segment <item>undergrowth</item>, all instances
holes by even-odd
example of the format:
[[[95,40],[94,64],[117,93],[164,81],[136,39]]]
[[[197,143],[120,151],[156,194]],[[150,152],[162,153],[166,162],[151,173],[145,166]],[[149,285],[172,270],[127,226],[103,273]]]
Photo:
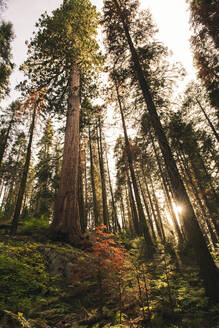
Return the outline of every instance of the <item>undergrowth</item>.
[[[94,232],[95,241],[90,249],[83,251],[62,243],[37,242],[29,237],[0,238],[0,276],[0,327],[52,328],[102,327],[106,328],[113,327],[184,328],[217,328],[219,308],[215,306],[210,306],[204,294],[203,285],[195,268],[188,265],[184,266],[178,263],[175,251],[170,244],[165,246],[158,244],[156,253],[153,260],[145,262],[145,245],[143,239],[139,238],[131,241],[126,235],[115,236],[104,232],[104,226]],[[72,272],[70,276],[52,274],[48,259],[48,250],[58,255],[70,263]]]

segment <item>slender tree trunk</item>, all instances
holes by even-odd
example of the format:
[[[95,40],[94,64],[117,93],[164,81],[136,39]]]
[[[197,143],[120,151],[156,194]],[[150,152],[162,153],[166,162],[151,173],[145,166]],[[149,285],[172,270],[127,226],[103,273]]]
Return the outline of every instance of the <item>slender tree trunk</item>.
[[[103,155],[102,135],[102,133],[100,117],[99,120],[98,124],[99,130],[99,137],[97,141],[98,148],[99,162],[100,171],[101,179],[102,194],[103,212],[103,221],[105,226],[109,229],[109,217],[107,201],[106,187],[105,174],[104,164]]]
[[[88,226],[88,193],[87,176],[87,166],[86,161],[87,163],[86,156],[86,151],[85,153],[85,157],[84,174],[84,194],[85,192],[84,208],[85,216],[86,226]]]
[[[126,19],[117,0],[112,0],[114,3],[119,16],[121,20],[132,57],[132,60],[136,71],[136,75],[145,101],[150,115],[151,122],[157,136],[171,184],[172,189],[174,193],[178,205],[182,205],[183,211],[182,216],[183,218],[186,236],[191,243],[195,252],[201,275],[204,281],[206,293],[214,302],[219,301],[219,272],[208,249],[205,241],[199,226],[191,203],[179,173],[171,150],[162,126],[148,85],[141,67],[137,53],[135,49],[126,23]]]
[[[160,159],[158,155],[154,140],[153,139],[151,132],[150,133],[150,138],[152,142],[152,146],[154,151],[158,166],[162,180],[165,191],[166,197],[168,201],[169,208],[171,217],[177,234],[178,240],[178,241],[182,243],[183,241],[183,236],[180,229],[175,213],[173,209],[171,198],[169,192],[168,187],[164,174],[161,163],[160,164]]]
[[[7,146],[8,140],[9,135],[14,122],[15,110],[13,110],[11,118],[7,129],[3,131],[1,131],[0,142],[0,168],[2,163],[2,162],[4,154],[5,151]]]
[[[137,235],[140,235],[141,233],[139,225],[139,222],[138,215],[136,207],[133,193],[130,179],[128,169],[126,166],[127,177],[127,181],[129,193],[129,197],[131,208],[133,223],[135,231]]]
[[[1,211],[3,211],[4,208],[5,210],[6,202],[9,190],[5,184],[4,186],[4,193],[2,199],[1,207]]]
[[[36,112],[38,103],[38,99],[34,105],[34,108],[32,116],[32,120],[30,128],[29,140],[27,148],[25,164],[24,165],[23,172],[19,188],[16,204],[13,218],[11,226],[11,230],[10,233],[12,234],[16,234],[21,210],[27,181],[27,177],[29,169],[31,154],[32,143],[35,125],[36,116]]]
[[[153,202],[155,206],[156,212],[155,219],[156,225],[159,235],[160,236],[162,241],[165,241],[165,235],[162,222],[161,215],[157,198],[155,192],[153,182],[150,173],[148,175],[149,178],[152,191],[152,196]],[[148,187],[148,192],[150,193],[149,189]]]
[[[125,185],[125,195],[126,199],[127,213],[128,220],[129,226],[129,231],[130,231],[132,236],[135,236],[137,234],[134,227],[134,223],[132,222],[134,222],[132,213],[131,202],[129,193],[127,183]]]
[[[203,169],[205,173],[205,175],[209,182],[209,184],[211,188],[212,194],[213,194],[216,201],[217,201],[218,203],[219,199],[218,195],[212,183],[212,178],[207,169],[202,157],[198,151],[196,151],[196,155],[198,158]]]
[[[107,153],[105,153],[106,159],[107,169],[109,182],[111,197],[113,214],[113,218],[115,229],[116,232],[118,228],[119,232],[121,229],[118,219],[116,205],[115,206],[115,201],[113,191],[111,179],[109,168],[108,158],[107,157]]]
[[[3,183],[1,184],[0,185],[0,207],[2,204],[3,195],[4,187],[4,183]]]
[[[217,234],[219,235],[219,227],[217,223],[217,212],[216,214],[213,210],[212,212],[212,207],[207,196],[205,191],[203,187],[199,178],[196,173],[196,169],[195,165],[191,162],[192,169],[195,179],[200,191],[201,196],[209,213],[213,224]]]
[[[115,85],[116,89],[118,102],[121,116],[125,140],[126,149],[127,153],[129,167],[131,175],[132,182],[135,195],[136,202],[137,204],[139,217],[140,225],[141,230],[144,236],[144,238],[148,248],[148,256],[150,257],[152,256],[154,252],[154,248],[152,239],[149,231],[144,212],[138,188],[135,174],[133,166],[132,156],[126,127],[123,110],[117,82],[115,80]]]
[[[209,125],[212,130],[212,131],[218,142],[219,142],[219,135],[216,130],[210,119],[204,109],[197,97],[196,96],[196,101],[199,106],[199,107],[203,113]]]
[[[143,179],[144,184],[146,189],[147,195],[147,196],[149,200],[150,205],[154,220],[155,220],[156,215],[155,211],[151,197],[150,192],[148,186],[147,180],[146,179],[144,170],[143,165],[141,162],[141,168]],[[159,236],[159,231],[158,234]]]
[[[55,205],[55,208],[53,220],[51,227],[51,234],[52,238],[69,242],[74,245],[78,245],[82,239],[82,235],[80,223],[78,199],[78,179],[79,157],[79,139],[80,103],[79,89],[80,87],[80,73],[76,63],[72,68],[70,79],[70,86],[68,102],[68,106],[66,126],[64,147],[63,158],[60,181],[59,188]]]
[[[206,216],[204,216],[205,211],[205,210],[201,202],[201,199],[199,197],[198,191],[196,187],[193,182],[193,178],[187,164],[188,163],[184,161],[179,151],[177,151],[178,161],[181,171],[184,177],[183,178],[187,187],[188,192],[190,193],[190,197],[192,198],[193,197],[194,198],[193,203],[194,208],[198,217],[202,216],[204,221],[204,225],[206,226]],[[202,227],[203,234],[208,244],[211,243],[211,242],[208,235],[205,232],[203,228]],[[198,205],[199,206],[195,206],[195,200],[197,201]],[[204,211],[202,211],[202,207],[203,209]],[[201,222],[200,219],[199,222]]]
[[[199,163],[203,164],[204,173],[211,187],[211,190],[215,199],[215,202],[219,203],[218,202],[218,198],[216,193],[211,183],[211,179],[204,164],[201,156],[196,151],[195,155],[197,155],[197,157],[193,157],[189,154],[188,154],[191,166],[192,173],[192,177],[193,176],[197,186],[198,186],[199,192],[203,201],[204,202],[212,221],[214,227],[216,231],[217,235],[219,235],[219,228],[217,222],[217,213],[212,209],[212,205],[209,200],[206,194],[205,187],[203,187],[202,183],[203,175],[199,173],[199,168],[196,163],[199,161]],[[186,161],[186,156],[181,146],[181,156],[185,167],[186,165],[189,172],[190,170]],[[194,184],[192,181],[190,182]]]
[[[90,124],[89,127],[89,140],[90,158],[90,168],[91,184],[92,188],[93,206],[94,216],[95,226],[99,226],[100,225],[99,218],[98,210],[97,205],[96,190],[95,186],[94,171],[93,157],[92,142],[91,137]]]
[[[84,234],[87,228],[87,219],[85,213],[84,195],[83,186],[83,177],[82,175],[81,160],[79,155],[79,171],[78,188],[78,197],[79,209],[80,219],[81,229]]]
[[[120,198],[121,209],[122,225],[123,229],[127,229],[126,225],[125,212],[124,204],[122,195],[121,193]]]
[[[184,168],[184,171],[187,176],[188,183],[190,184],[195,198],[196,198],[197,202],[202,213],[203,220],[204,220],[208,228],[211,238],[213,244],[215,247],[218,240],[213,230],[209,221],[208,215],[202,203],[202,200],[200,199],[199,192],[196,186],[193,181],[194,180],[191,173],[185,158],[184,156],[178,155]]]
[[[140,182],[140,179],[137,173],[136,173],[138,180],[138,184],[142,197],[145,208],[147,213],[149,225],[150,226],[153,239],[156,241],[156,236],[154,228],[152,219],[148,204],[145,196],[144,191]]]

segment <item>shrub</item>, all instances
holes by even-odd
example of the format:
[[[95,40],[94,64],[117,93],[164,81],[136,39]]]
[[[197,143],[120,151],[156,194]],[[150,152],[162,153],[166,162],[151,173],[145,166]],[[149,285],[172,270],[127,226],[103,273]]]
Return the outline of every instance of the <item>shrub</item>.
[[[27,234],[31,234],[39,232],[43,230],[46,230],[49,226],[49,221],[46,217],[42,215],[41,217],[33,217],[26,219],[22,222],[21,228],[22,233]]]

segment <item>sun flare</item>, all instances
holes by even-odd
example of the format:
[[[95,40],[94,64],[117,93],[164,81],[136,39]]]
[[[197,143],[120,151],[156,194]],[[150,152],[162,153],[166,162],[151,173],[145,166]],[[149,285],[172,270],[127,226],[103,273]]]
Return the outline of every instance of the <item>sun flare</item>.
[[[182,213],[183,208],[181,207],[183,206],[177,205],[174,203],[173,206],[174,211],[177,215],[178,214]]]

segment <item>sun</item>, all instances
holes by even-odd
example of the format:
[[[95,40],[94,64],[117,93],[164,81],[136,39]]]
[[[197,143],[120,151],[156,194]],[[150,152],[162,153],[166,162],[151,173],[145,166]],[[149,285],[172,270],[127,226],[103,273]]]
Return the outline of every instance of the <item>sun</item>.
[[[173,208],[176,215],[181,214],[183,210],[182,206],[178,205],[174,203],[173,204]]]
[[[180,215],[183,211],[183,207],[181,205],[177,205],[177,204],[173,202],[173,208],[176,218],[177,221],[179,225],[181,225],[180,221],[180,217],[179,217]],[[168,221],[173,228],[174,226],[173,220],[172,218],[169,212],[170,211],[165,210],[167,219],[168,219]]]

